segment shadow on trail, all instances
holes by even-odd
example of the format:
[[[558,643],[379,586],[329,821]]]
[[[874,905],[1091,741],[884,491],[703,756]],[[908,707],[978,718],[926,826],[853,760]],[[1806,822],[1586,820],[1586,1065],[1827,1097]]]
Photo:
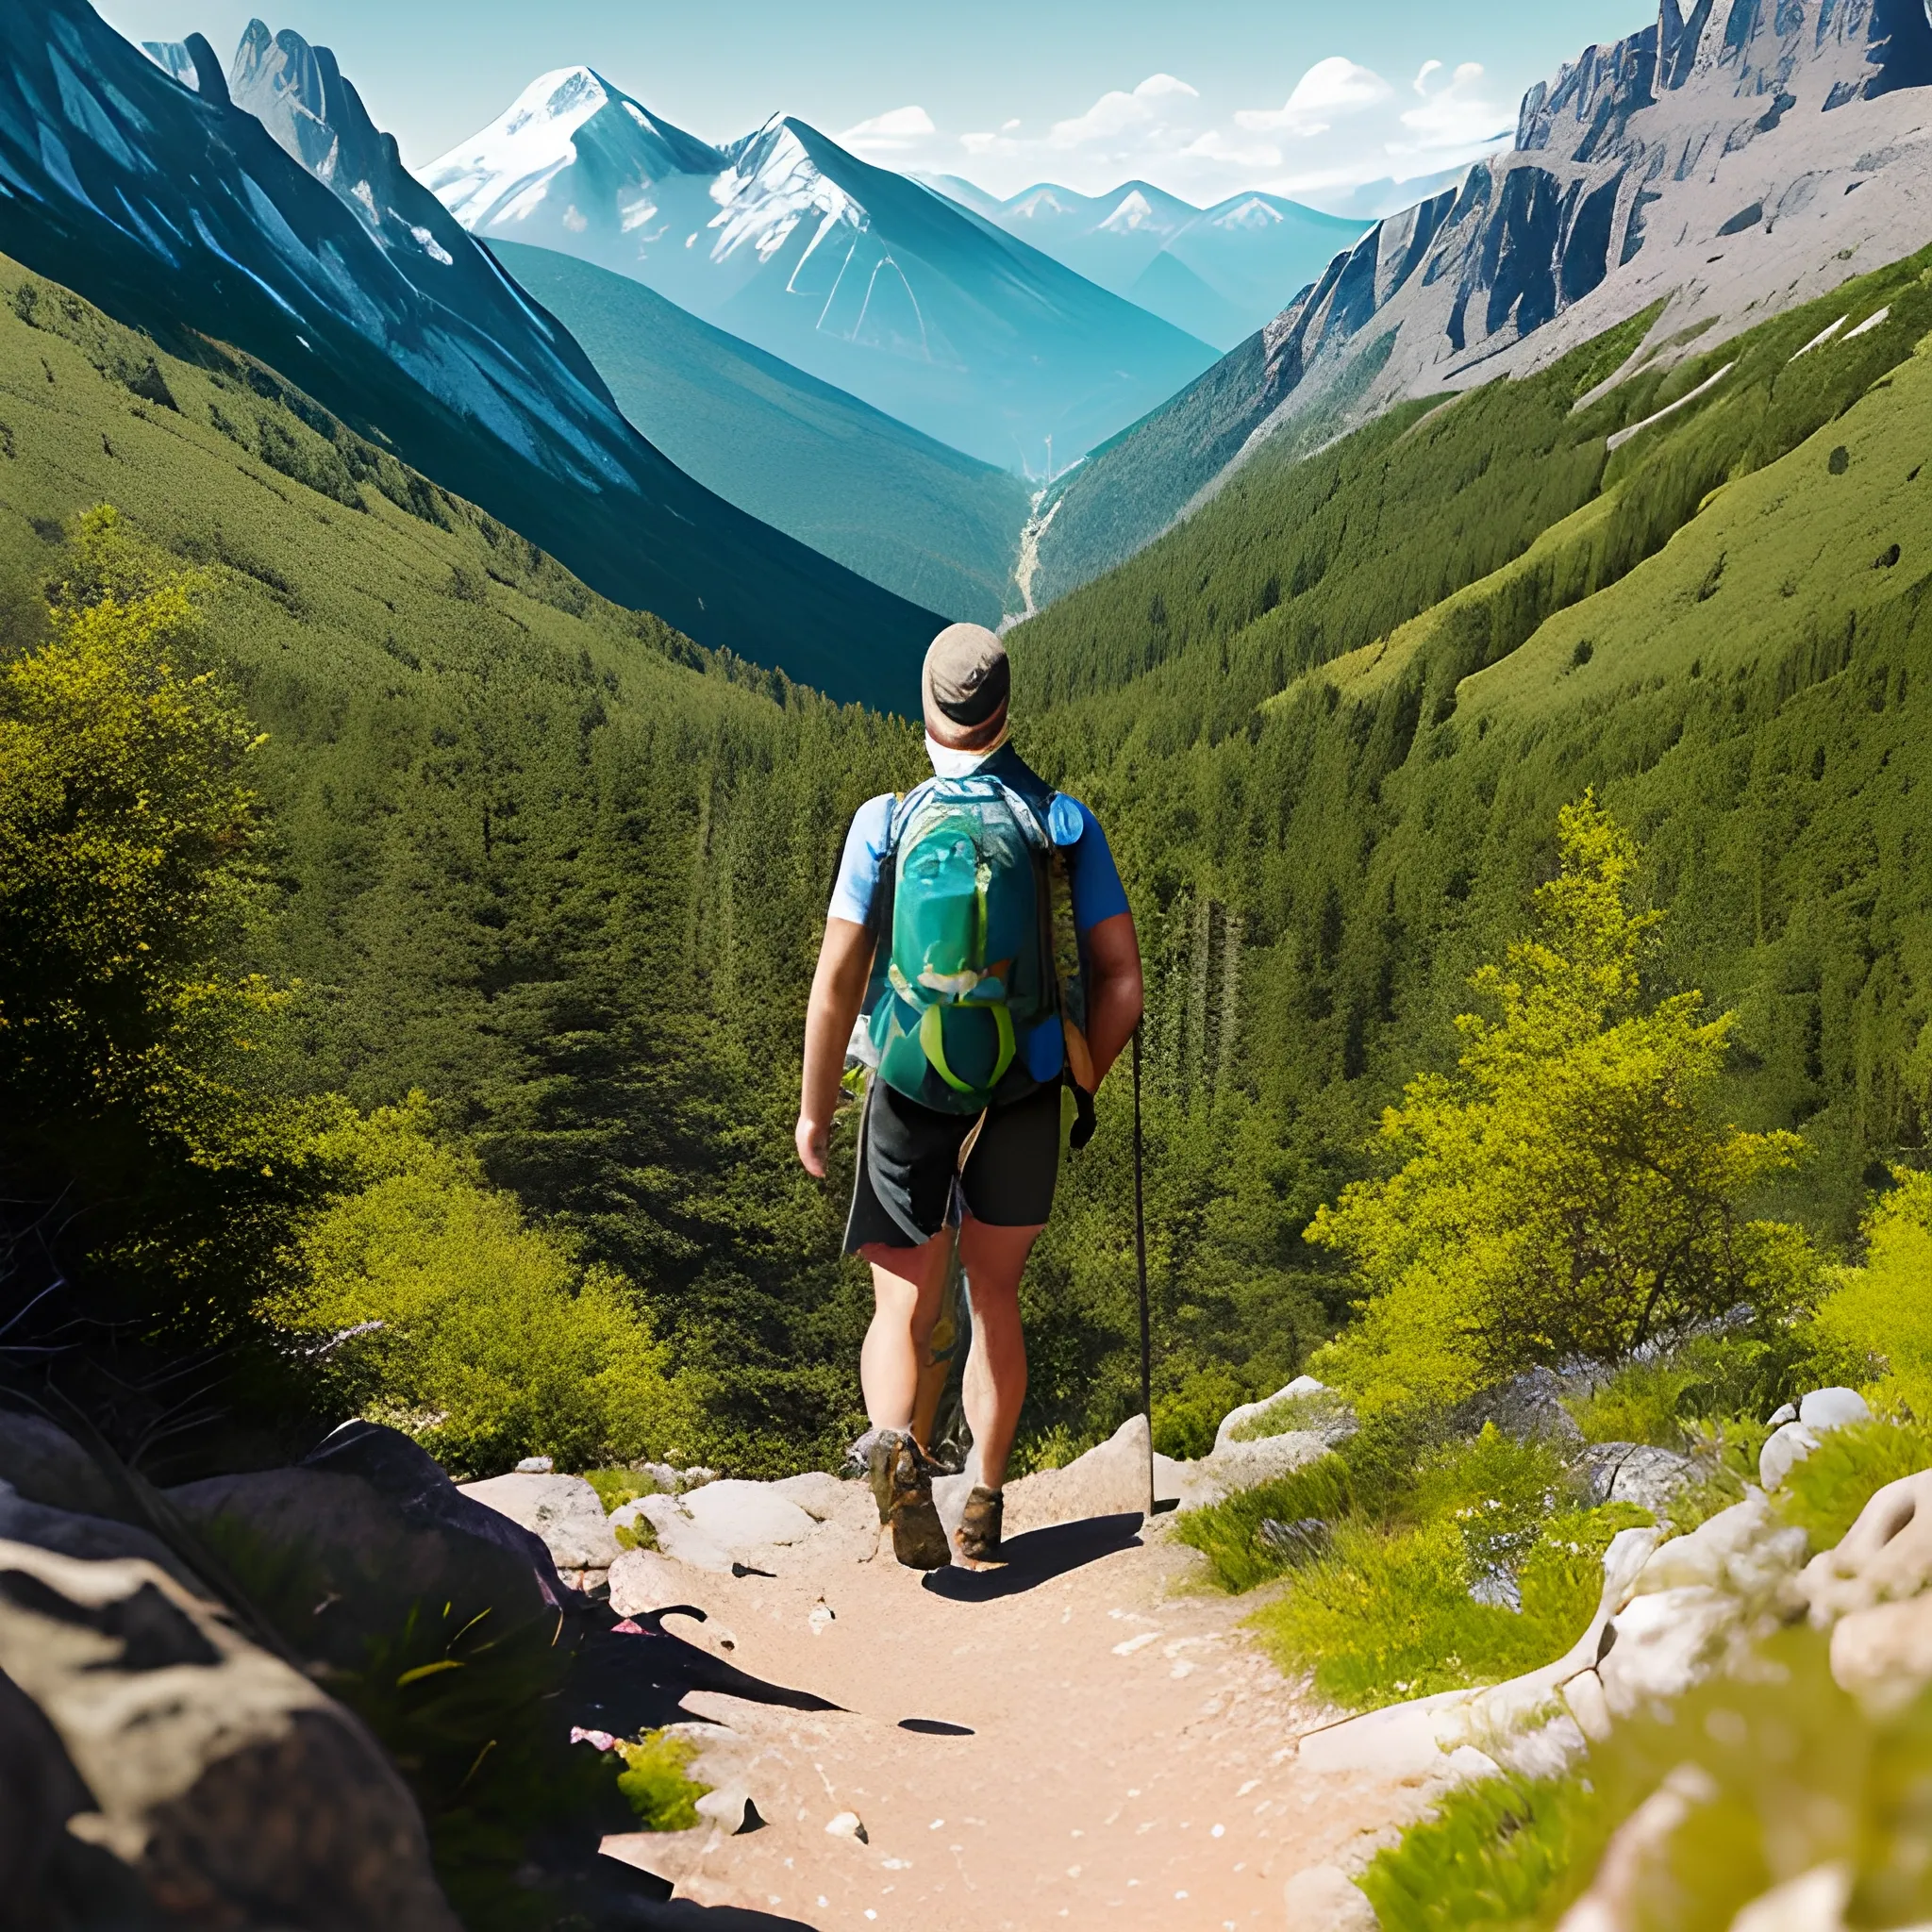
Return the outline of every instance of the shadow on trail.
[[[661,1620],[670,1615],[688,1615],[703,1622],[704,1611],[676,1605],[585,1636],[564,1696],[570,1723],[627,1737],[700,1716],[681,1707],[683,1698],[693,1690],[721,1694],[775,1707],[810,1711],[834,1711],[842,1707],[811,1692],[771,1684],[664,1630]]]
[[[1081,1520],[1027,1532],[1005,1541],[1006,1563],[996,1570],[972,1571],[956,1565],[926,1575],[924,1589],[958,1602],[987,1602],[1024,1592],[1108,1556],[1139,1546],[1143,1518],[1139,1512]]]
[[[584,1900],[594,1909],[596,1932],[814,1932],[808,1923],[747,1907],[727,1906],[706,1907],[688,1899],[674,1899],[669,1882],[608,1856],[599,1857],[594,1897]]]

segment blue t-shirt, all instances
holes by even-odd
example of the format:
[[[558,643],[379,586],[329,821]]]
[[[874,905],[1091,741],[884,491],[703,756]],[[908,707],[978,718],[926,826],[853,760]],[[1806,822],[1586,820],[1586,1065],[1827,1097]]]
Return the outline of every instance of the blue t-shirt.
[[[888,793],[870,799],[856,814],[845,843],[827,916],[863,925],[869,923],[882,862],[888,851],[894,795]],[[1071,800],[1083,823],[1079,838],[1064,847],[1075,929],[1082,936],[1106,920],[1129,910],[1128,901],[1101,825],[1085,804]],[[1008,760],[1016,777],[1032,780],[1040,791],[1046,790],[1010,750],[1002,750],[980,769],[1008,778]]]

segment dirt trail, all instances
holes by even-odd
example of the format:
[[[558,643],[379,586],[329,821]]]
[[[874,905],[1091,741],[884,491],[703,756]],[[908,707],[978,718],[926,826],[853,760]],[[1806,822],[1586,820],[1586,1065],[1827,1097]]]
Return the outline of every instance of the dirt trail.
[[[607,1848],[675,1880],[681,1897],[758,1908],[819,1928],[977,1932],[1041,1926],[1202,1928],[1283,1927],[1285,1878],[1310,1863],[1354,1863],[1426,1805],[1428,1792],[1372,1777],[1316,1776],[1296,1764],[1296,1738],[1321,1722],[1240,1626],[1255,1602],[1200,1589],[1197,1558],[1156,1525],[1143,1541],[1138,1518],[1112,1518],[1038,1532],[1024,1541],[1032,1560],[1005,1573],[943,1572],[930,1582],[881,1557],[774,1579],[687,1574],[715,1645],[728,1630],[731,1661],[767,1680],[810,1690],[842,1706],[839,1713],[803,1714],[700,1694],[686,1705],[731,1727],[703,1762],[720,1787],[741,1782],[767,1825],[736,1837],[711,1829],[607,1841]],[[827,1834],[826,1824],[844,1810],[858,1815],[870,1842]],[[956,1731],[906,1729],[906,1719]]]

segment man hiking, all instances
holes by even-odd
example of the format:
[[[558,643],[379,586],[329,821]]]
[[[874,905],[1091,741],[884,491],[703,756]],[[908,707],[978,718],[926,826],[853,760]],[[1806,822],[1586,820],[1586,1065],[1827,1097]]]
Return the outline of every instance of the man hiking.
[[[806,1170],[820,1177],[848,1049],[870,1069],[845,1248],[872,1264],[876,1307],[861,1354],[861,1382],[873,1431],[869,1472],[901,1564],[935,1570],[952,1556],[932,1498],[927,1449],[912,1433],[915,1403],[957,1238],[970,1294],[974,1336],[962,1391],[978,1467],[959,1534],[959,1556],[971,1564],[1000,1559],[1003,1483],[1027,1383],[1017,1291],[1024,1262],[1050,1212],[1063,1147],[1091,1136],[1093,1094],[1138,1025],[1144,996],[1137,933],[1101,826],[1084,805],[1055,793],[1008,743],[1009,663],[1000,640],[978,625],[954,625],[934,640],[924,661],[922,696],[933,777],[904,797],[879,795],[858,809],[846,840],[809,1001],[796,1148]]]

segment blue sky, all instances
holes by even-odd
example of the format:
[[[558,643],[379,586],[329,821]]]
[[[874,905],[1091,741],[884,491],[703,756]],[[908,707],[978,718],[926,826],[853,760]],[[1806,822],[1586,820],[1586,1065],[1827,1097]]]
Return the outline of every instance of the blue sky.
[[[1003,193],[1045,177],[1091,192],[1135,174],[1198,201],[1256,185],[1336,201],[1356,182],[1418,176],[1466,159],[1512,118],[1522,91],[1592,41],[1621,37],[1656,17],[1655,0],[1493,0],[1479,8],[1425,0],[1361,0],[1318,8],[1290,0],[732,0],[728,7],[678,0],[293,0],[263,17],[331,46],[410,164],[421,167],[490,121],[541,71],[585,61],[666,117],[715,141],[746,131],[778,109],[800,115],[885,165],[956,172]],[[178,38],[198,27],[226,56],[256,8],[229,0],[106,0],[101,12],[130,39]]]

